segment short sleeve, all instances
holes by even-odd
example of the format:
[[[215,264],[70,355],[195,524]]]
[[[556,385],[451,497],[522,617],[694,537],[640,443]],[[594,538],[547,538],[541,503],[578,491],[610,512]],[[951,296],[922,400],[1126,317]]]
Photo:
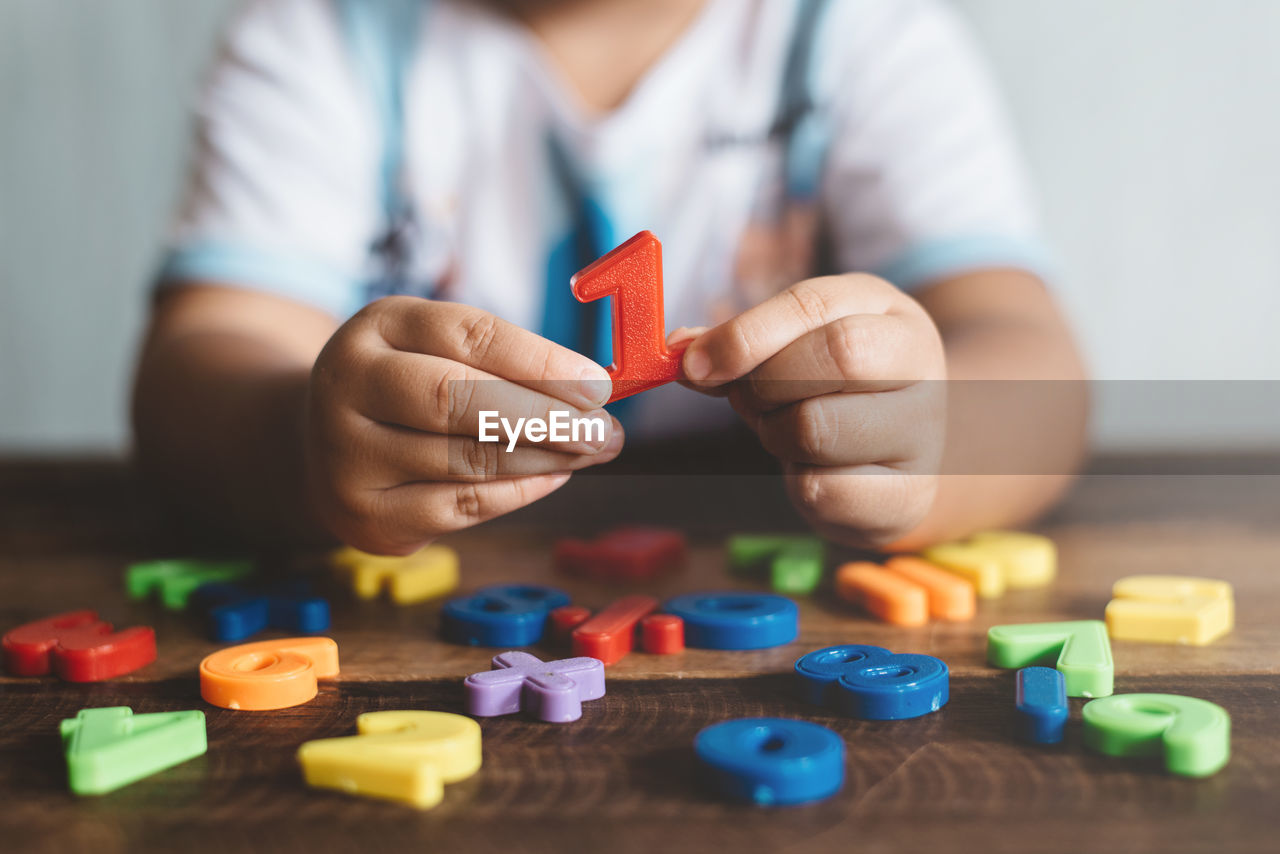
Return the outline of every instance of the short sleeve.
[[[381,225],[377,124],[371,98],[359,88],[333,3],[326,0],[252,0],[232,22],[200,98],[190,174],[159,275],[160,288],[198,280],[261,290],[308,303],[342,318],[359,306],[370,245]]]
[[[814,88],[827,92],[831,133],[822,202],[831,226],[836,261],[841,270],[873,272],[908,290],[950,275],[991,267],[1018,267],[1047,276],[1050,261],[1038,233],[1028,181],[1003,104],[969,32],[951,9],[935,0],[835,3],[821,48],[828,61],[820,68]]]

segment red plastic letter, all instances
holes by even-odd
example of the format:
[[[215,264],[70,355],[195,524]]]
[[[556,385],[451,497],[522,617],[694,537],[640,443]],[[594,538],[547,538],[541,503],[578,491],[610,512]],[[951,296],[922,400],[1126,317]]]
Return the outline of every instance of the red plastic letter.
[[[554,557],[556,567],[570,574],[606,581],[647,581],[681,566],[685,562],[686,546],[683,534],[668,529],[635,527],[616,529],[600,536],[595,541],[561,540],[556,543]]]
[[[581,302],[588,303],[607,297],[613,297],[613,364],[607,369],[614,385],[610,402],[665,384],[678,378],[683,348],[673,351],[667,350],[663,311],[663,289],[661,243],[650,231],[642,231],[576,274],[571,281],[573,296]]]
[[[645,617],[657,609],[659,602],[652,597],[641,595],[631,595],[620,599],[579,626],[572,634],[574,656],[597,658],[607,666],[616,663],[634,648],[634,640],[637,624]]]
[[[567,642],[571,639],[572,633],[576,628],[591,618],[591,611],[585,607],[572,605],[568,605],[552,610],[549,614],[549,624],[554,639],[558,642]]]
[[[645,652],[663,655],[680,653],[684,651],[684,624],[680,617],[667,614],[651,614],[641,621],[642,646]]]
[[[133,672],[156,659],[155,631],[148,627],[134,627],[113,633],[111,624],[99,620],[96,611],[84,610],[62,614],[21,626],[7,633],[2,642],[6,671],[15,676],[40,676],[52,671],[65,680],[76,682],[98,681]]]

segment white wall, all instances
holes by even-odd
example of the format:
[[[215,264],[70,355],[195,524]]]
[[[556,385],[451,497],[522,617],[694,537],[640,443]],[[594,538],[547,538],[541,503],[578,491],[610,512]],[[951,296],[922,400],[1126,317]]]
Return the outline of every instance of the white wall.
[[[1280,379],[1280,164],[1280,50],[1280,3],[1264,0],[954,0],[973,18],[1003,80],[1043,194],[1047,226],[1062,258],[1063,292],[1096,374],[1105,379]],[[175,196],[186,130],[185,101],[231,0],[0,0],[0,450],[117,449],[125,445],[128,371],[144,309],[144,288],[162,222]],[[1096,433],[1102,446],[1274,444],[1280,436],[1280,405],[1256,402],[1259,385],[1216,386],[1202,399],[1207,383],[1162,387],[1103,383]]]
[[[1100,445],[1111,447],[1280,446],[1280,383],[1220,383],[1213,380],[1280,380],[1280,67],[1280,2],[1259,0],[955,0],[974,20],[1004,85],[1040,188],[1048,233],[1062,257],[1062,293],[1097,377],[1106,380],[1196,380],[1173,384],[1099,383],[1095,434]]]
[[[206,59],[213,33],[229,2],[209,0],[0,0],[0,450],[118,449],[125,445],[128,376],[145,307],[145,285],[164,219],[174,200],[184,157],[187,98]]]

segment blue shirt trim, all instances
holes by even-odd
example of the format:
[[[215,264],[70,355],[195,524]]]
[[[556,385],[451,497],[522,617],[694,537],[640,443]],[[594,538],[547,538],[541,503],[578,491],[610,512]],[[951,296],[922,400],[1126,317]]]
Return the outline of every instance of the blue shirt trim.
[[[1004,235],[969,235],[919,242],[873,272],[904,290],[910,290],[946,277],[982,269],[1006,267],[1024,269],[1050,279],[1056,265],[1047,249],[1035,240]]]
[[[316,306],[339,318],[346,318],[362,305],[362,284],[330,267],[305,255],[262,249],[230,243],[201,242],[179,247],[169,252],[163,260],[157,279],[157,288],[170,287],[184,282],[205,281],[231,286],[256,289]]]
[[[405,142],[404,87],[420,35],[420,24],[425,4],[422,0],[337,0],[338,12],[350,46],[353,60],[369,87],[382,130],[383,148],[379,164],[383,206],[389,221],[404,207],[401,184]]]

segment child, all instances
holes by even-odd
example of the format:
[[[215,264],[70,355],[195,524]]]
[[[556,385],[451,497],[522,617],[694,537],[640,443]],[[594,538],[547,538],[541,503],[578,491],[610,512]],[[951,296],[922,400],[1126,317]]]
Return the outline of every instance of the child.
[[[202,97],[194,167],[162,276],[134,390],[137,449],[142,466],[191,509],[251,531],[317,530],[376,553],[406,553],[445,533],[505,514],[557,490],[574,471],[612,460],[632,437],[714,429],[739,416],[780,461],[793,500],[820,533],[850,544],[902,548],[1031,519],[1061,493],[1082,453],[1086,404],[1080,381],[1084,372],[1065,322],[1041,282],[1043,267],[1022,175],[997,99],[958,20],[936,0],[254,0],[235,22]],[[511,453],[476,441],[479,410],[544,416],[553,409],[596,415],[610,395],[608,306],[573,302],[567,282],[574,272],[642,228],[665,241],[666,315],[674,343],[687,343],[683,382],[624,401],[605,436],[552,445],[527,442]],[[1049,390],[1030,407],[1011,395],[956,393],[957,388],[1005,388],[1001,383],[943,383],[947,380],[1024,380]]]

